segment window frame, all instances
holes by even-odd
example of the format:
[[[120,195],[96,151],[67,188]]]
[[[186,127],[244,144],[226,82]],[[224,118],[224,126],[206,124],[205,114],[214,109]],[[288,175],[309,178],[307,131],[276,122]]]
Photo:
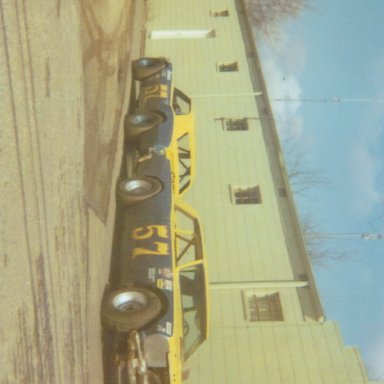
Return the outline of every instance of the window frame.
[[[234,62],[223,62],[217,63],[217,70],[221,73],[226,73],[239,72],[239,65],[237,61],[232,61]]]
[[[248,118],[244,117],[245,118],[225,118],[224,121],[224,127],[225,131],[236,132],[245,131],[249,131],[249,129]]]
[[[280,322],[284,321],[284,317],[283,308],[281,301],[280,292],[276,291],[265,292],[249,291],[242,291],[243,304],[244,308],[244,314],[245,320],[254,323],[276,322]],[[254,300],[255,308],[251,308],[251,300]]]
[[[230,198],[231,202],[235,205],[257,205],[262,204],[262,198],[260,189],[260,185],[248,186],[237,186],[230,185]]]
[[[227,9],[222,9],[220,10],[211,10],[210,14],[211,14],[212,17],[219,17],[217,18],[224,17],[229,17],[229,10]]]

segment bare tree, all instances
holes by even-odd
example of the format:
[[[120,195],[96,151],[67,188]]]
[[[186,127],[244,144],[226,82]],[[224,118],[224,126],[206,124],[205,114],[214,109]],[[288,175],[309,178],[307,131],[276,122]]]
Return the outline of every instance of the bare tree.
[[[296,195],[306,196],[306,192],[311,192],[312,196],[314,190],[318,190],[331,182],[330,178],[326,174],[324,170],[320,169],[311,169],[308,165],[306,152],[298,151],[296,140],[290,136],[288,131],[282,130],[280,134],[283,145],[285,156],[287,163],[287,174],[292,191]],[[300,217],[300,223],[309,256],[312,262],[317,266],[326,267],[328,261],[342,261],[347,257],[347,253],[343,250],[338,250],[334,243],[327,241],[327,239],[319,235],[321,231],[312,214],[308,214]]]
[[[329,184],[331,181],[323,169],[312,169],[308,167],[307,154],[304,152],[297,149],[297,143],[295,139],[290,136],[288,131],[282,130],[280,133],[280,137],[283,144],[284,156],[286,160],[287,170],[287,174],[290,184],[293,193],[303,195],[309,190],[314,190],[315,188],[319,188]]]
[[[306,163],[305,159],[306,155],[302,152],[298,152],[291,156],[288,160],[288,177],[293,193],[298,194],[302,194],[311,189],[317,188],[329,183],[330,181],[326,176],[324,170],[320,169],[310,169],[306,167]]]
[[[279,33],[279,27],[282,22],[290,18],[297,17],[304,9],[308,7],[308,3],[307,0],[246,0],[246,5],[248,16],[253,27],[256,35],[263,35],[270,38],[276,38]]]
[[[312,262],[317,266],[326,267],[328,262],[331,260],[336,261],[342,261],[346,259],[351,257],[352,253],[345,250],[338,250],[333,243],[331,247],[325,245],[327,244],[325,237],[318,236],[320,232],[312,216],[308,216],[300,217],[300,222],[306,245],[309,256]]]

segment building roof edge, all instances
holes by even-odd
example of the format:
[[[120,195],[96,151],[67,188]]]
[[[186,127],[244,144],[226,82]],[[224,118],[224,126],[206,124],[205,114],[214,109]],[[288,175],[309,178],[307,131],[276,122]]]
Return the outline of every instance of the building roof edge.
[[[281,171],[281,176],[285,181],[285,185],[289,201],[289,206],[291,219],[296,239],[306,271],[312,294],[317,311],[317,315],[318,321],[324,321],[325,317],[315,280],[309,255],[299,220],[296,206],[289,180],[283,152],[281,147],[278,133],[269,99],[268,92],[263,73],[259,56],[250,22],[246,12],[245,0],[235,0],[236,7],[243,39],[246,49],[249,69],[254,91],[262,93],[255,97],[260,111],[265,111],[266,117],[261,116],[260,121],[262,126],[264,137],[268,136],[272,145],[273,156],[279,160],[279,167]],[[276,178],[273,183],[276,185]],[[267,155],[270,156],[270,150]]]

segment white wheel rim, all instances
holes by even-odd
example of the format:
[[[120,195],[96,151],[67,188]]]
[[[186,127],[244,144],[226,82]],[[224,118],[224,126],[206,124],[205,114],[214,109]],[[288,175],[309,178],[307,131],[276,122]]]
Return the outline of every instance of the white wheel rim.
[[[154,120],[152,116],[143,114],[144,115],[135,115],[133,119],[132,120],[134,125],[143,126],[153,124],[153,120]]]
[[[115,309],[121,312],[133,312],[139,310],[143,308],[147,305],[148,301],[147,296],[139,292],[133,291],[128,291],[126,292],[122,292],[116,295],[113,299],[112,303]]]
[[[145,180],[130,180],[123,183],[123,190],[127,193],[133,195],[141,195],[150,192],[152,189],[152,185],[149,181]]]

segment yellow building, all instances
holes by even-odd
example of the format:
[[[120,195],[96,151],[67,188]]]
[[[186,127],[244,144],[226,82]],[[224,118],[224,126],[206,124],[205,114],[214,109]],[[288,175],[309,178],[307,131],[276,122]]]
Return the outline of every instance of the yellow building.
[[[259,61],[244,11],[243,0],[147,0],[147,22],[145,34],[145,56],[166,56],[174,64],[174,83],[193,99],[196,116],[197,166],[195,184],[185,197],[199,212],[204,228],[211,283],[211,328],[209,340],[193,359],[189,382],[193,383],[330,384],[353,383],[360,384],[369,382],[357,348],[343,345],[337,324],[325,320],[299,224]]]

